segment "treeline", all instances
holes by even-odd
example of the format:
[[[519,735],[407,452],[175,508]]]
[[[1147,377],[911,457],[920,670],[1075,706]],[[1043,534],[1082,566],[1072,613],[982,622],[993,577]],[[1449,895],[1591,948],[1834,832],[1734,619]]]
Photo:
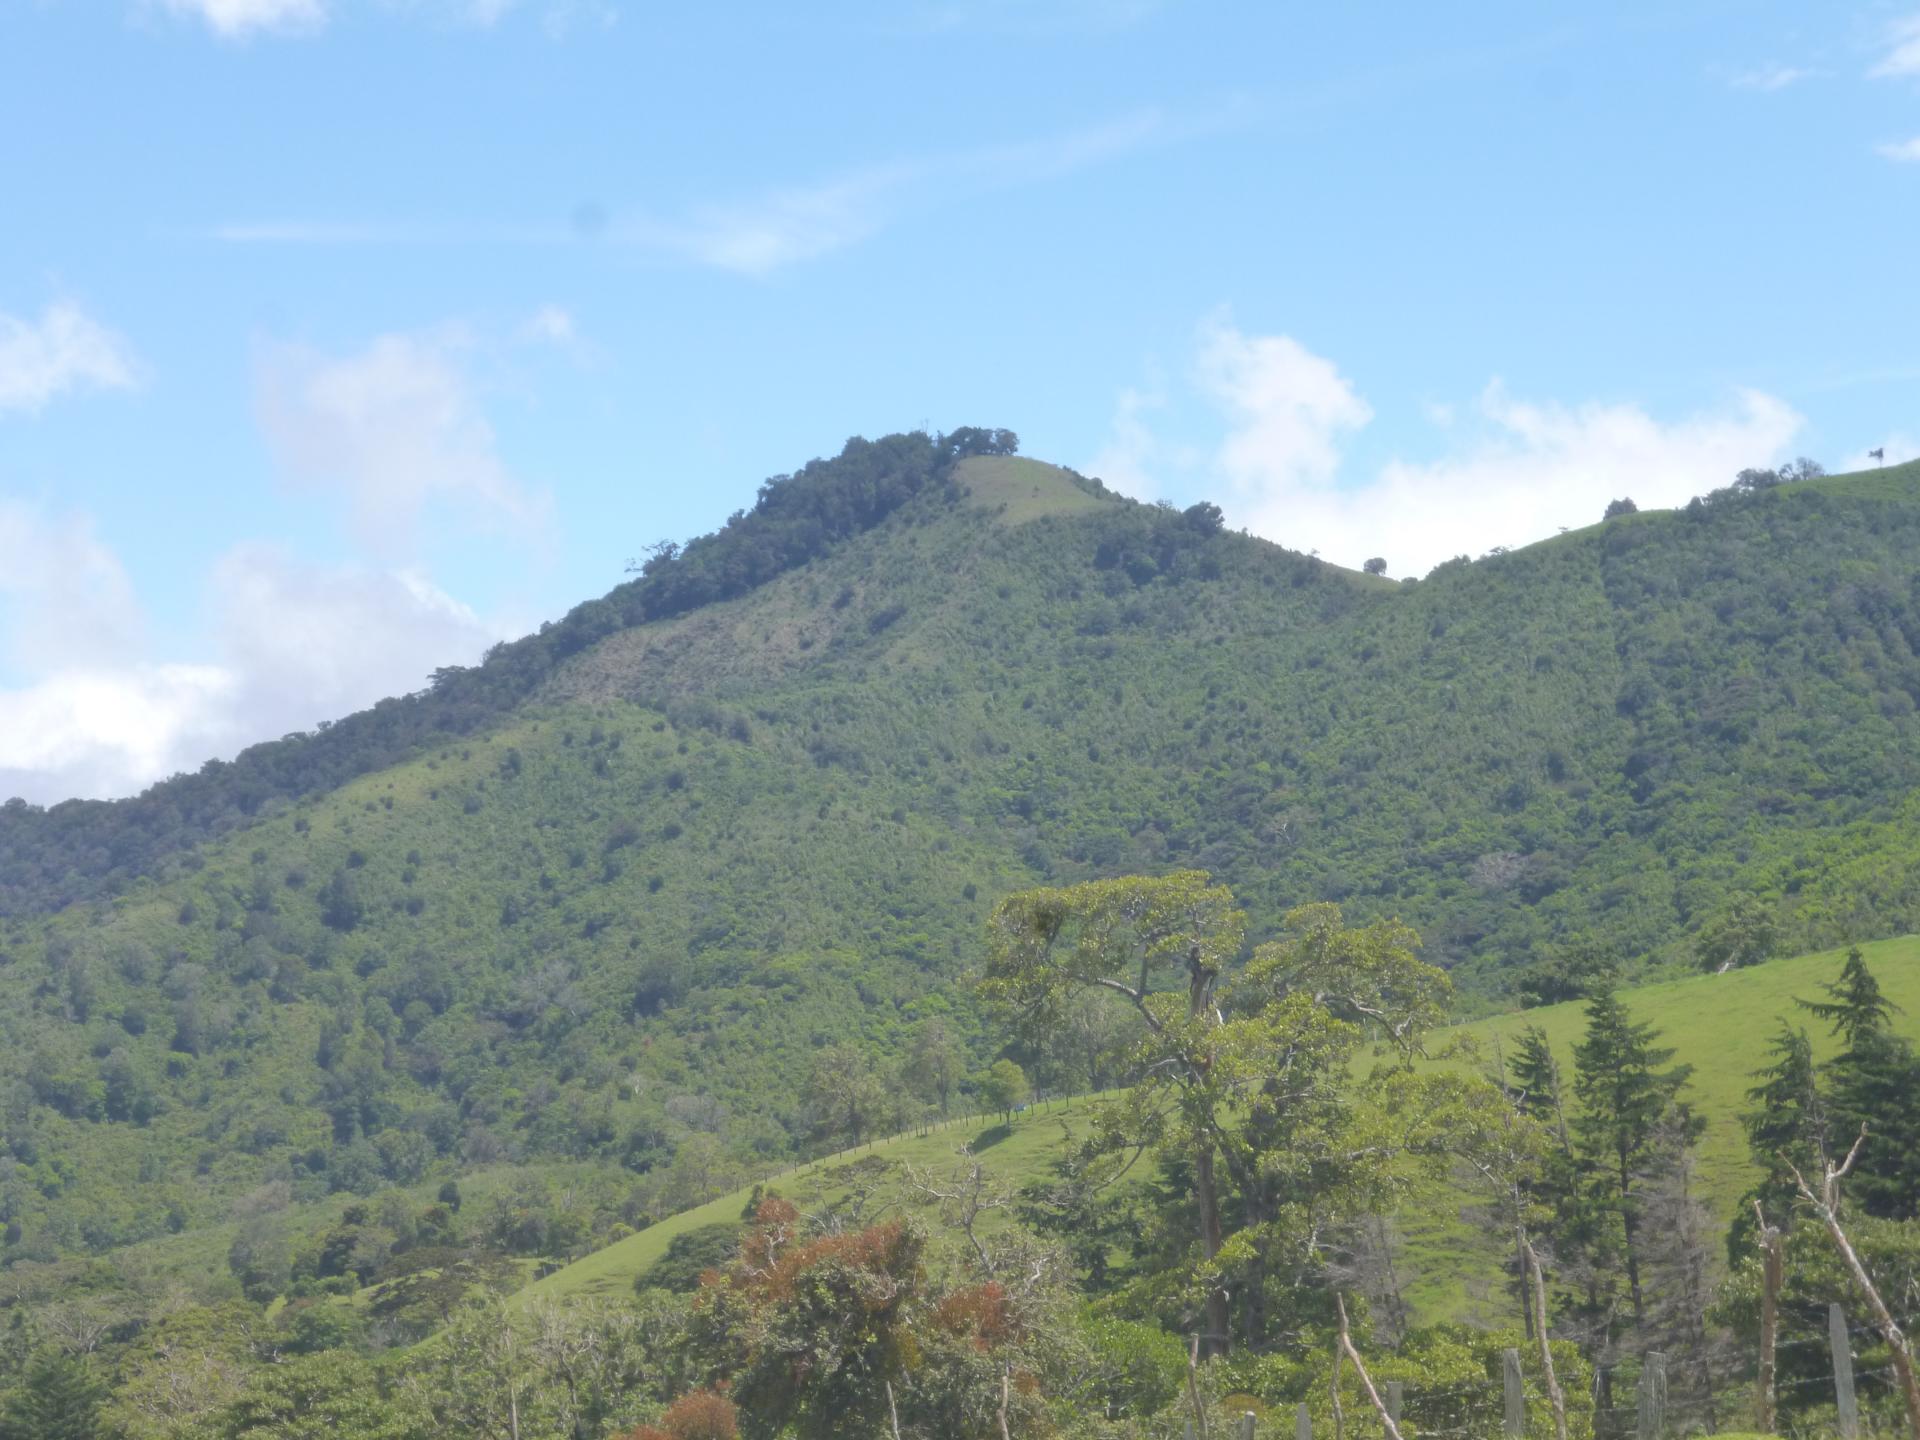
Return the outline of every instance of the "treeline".
[[[0,917],[48,910],[115,890],[186,849],[245,826],[278,804],[325,791],[414,755],[425,747],[475,733],[529,694],[565,659],[622,628],[677,615],[744,593],[881,522],[918,494],[946,494],[955,463],[971,455],[1012,455],[1019,442],[1011,430],[966,427],[942,436],[915,432],[849,440],[839,455],[764,481],[753,509],[735,513],[721,529],[684,544],[656,546],[637,577],[521,639],[495,646],[479,666],[441,668],[421,693],[388,699],[335,723],[251,747],[229,762],[211,760],[196,774],[178,776],[122,802],[70,801],[45,809],[14,798],[0,805]]]

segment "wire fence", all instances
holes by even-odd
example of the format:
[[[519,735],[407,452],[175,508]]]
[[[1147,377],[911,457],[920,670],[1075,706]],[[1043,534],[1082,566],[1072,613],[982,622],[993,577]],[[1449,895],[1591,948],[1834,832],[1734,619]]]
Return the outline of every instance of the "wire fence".
[[[1744,1367],[1724,1355],[1719,1365],[1650,1352],[1597,1363],[1584,1393],[1564,1395],[1569,1440],[1671,1440],[1753,1430],[1758,1412],[1757,1354]],[[1800,1370],[1778,1374],[1773,1389],[1777,1431],[1797,1437],[1863,1440],[1880,1433],[1906,1435],[1897,1371],[1891,1363],[1860,1368],[1858,1361],[1885,1355],[1885,1341],[1877,1325],[1850,1320],[1834,1305],[1827,1334],[1783,1336],[1775,1346],[1777,1363],[1797,1354]],[[1501,1378],[1435,1385],[1388,1380],[1376,1387],[1404,1440],[1558,1440],[1546,1382],[1531,1351],[1504,1350]],[[1379,1440],[1385,1430],[1367,1398],[1347,1393],[1339,1421],[1332,1421],[1318,1403],[1232,1417],[1228,1434],[1235,1440]],[[1373,1363],[1385,1373],[1395,1368],[1391,1352],[1381,1352]],[[1800,1373],[1818,1353],[1819,1373]],[[1907,1331],[1919,1316],[1896,1320]]]

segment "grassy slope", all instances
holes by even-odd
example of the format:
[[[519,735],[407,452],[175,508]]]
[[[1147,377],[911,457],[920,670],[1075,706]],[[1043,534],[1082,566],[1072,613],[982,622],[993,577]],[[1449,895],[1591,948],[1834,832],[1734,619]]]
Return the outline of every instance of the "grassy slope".
[[[1817,1059],[1828,1059],[1837,1048],[1824,1027],[1794,1004],[1797,998],[1824,999],[1817,987],[1836,978],[1846,951],[1841,949],[1784,959],[1725,975],[1701,975],[1638,987],[1624,993],[1634,1019],[1654,1025],[1674,1061],[1694,1069],[1684,1098],[1707,1123],[1698,1148],[1704,1200],[1718,1217],[1727,1218],[1753,1177],[1741,1120],[1755,1071],[1769,1062],[1768,1048],[1782,1021],[1808,1030]],[[1409,1295],[1424,1314],[1484,1312],[1489,1300],[1478,1278],[1491,1272],[1493,1258],[1477,1233],[1452,1217],[1404,1223],[1413,1256]],[[1528,1025],[1544,1030],[1570,1081],[1574,1050],[1585,1030],[1584,1007],[1571,1002],[1481,1021],[1461,1027],[1489,1062],[1510,1051],[1511,1038]],[[1905,1011],[1894,1020],[1899,1031],[1920,1040],[1920,935],[1861,944],[1860,948],[1888,998]]]
[[[1739,1118],[1754,1069],[1764,1062],[1765,1046],[1783,1017],[1796,1025],[1806,1018],[1793,1003],[1797,997],[1818,997],[1817,985],[1834,977],[1845,952],[1835,951],[1784,959],[1745,971],[1652,984],[1626,993],[1634,1018],[1654,1024],[1675,1052],[1674,1061],[1695,1067],[1688,1099],[1708,1121],[1699,1152],[1707,1202],[1726,1215],[1751,1179]],[[1424,1317],[1492,1315],[1495,1305],[1479,1277],[1493,1273],[1494,1259],[1476,1232],[1451,1215],[1433,1219],[1402,1218],[1411,1253],[1403,1274],[1414,1309]],[[623,1292],[665,1253],[672,1238],[703,1225],[740,1219],[749,1191],[742,1189],[636,1233],[551,1275],[525,1292],[534,1297]],[[996,1179],[1015,1186],[1041,1177],[1061,1149],[1073,1111],[1052,1107],[1018,1117],[1009,1138],[979,1152]],[[1582,1006],[1569,1003],[1459,1026],[1489,1060],[1525,1024],[1541,1027],[1570,1071],[1573,1050],[1585,1028]],[[1920,935],[1861,946],[1888,998],[1905,1009],[1897,1022],[1906,1033],[1920,1037]],[[955,1126],[924,1136],[910,1136],[866,1146],[856,1155],[925,1168],[940,1166],[975,1127]],[[772,1183],[807,1210],[829,1203],[847,1194],[846,1158],[810,1164]],[[1824,1058],[1835,1048],[1816,1025],[1815,1053]],[[902,1189],[896,1180],[879,1192],[896,1200]]]
[[[994,1181],[1014,1188],[1042,1178],[1075,1133],[1084,1133],[1083,1119],[1089,1100],[1045,1102],[1015,1116],[1011,1127],[978,1118],[940,1125],[929,1131],[871,1143],[855,1151],[802,1165],[766,1182],[808,1213],[843,1201],[851,1192],[859,1168],[875,1160],[942,1176],[956,1164],[958,1147],[970,1146]],[[624,1292],[664,1254],[673,1238],[704,1225],[739,1221],[752,1191],[743,1188],[630,1235],[534,1283],[525,1293],[532,1298]],[[884,1208],[865,1212],[875,1219],[894,1207],[914,1207],[899,1170],[876,1187]],[[983,1223],[985,1231],[1005,1221],[1001,1212],[991,1212]]]

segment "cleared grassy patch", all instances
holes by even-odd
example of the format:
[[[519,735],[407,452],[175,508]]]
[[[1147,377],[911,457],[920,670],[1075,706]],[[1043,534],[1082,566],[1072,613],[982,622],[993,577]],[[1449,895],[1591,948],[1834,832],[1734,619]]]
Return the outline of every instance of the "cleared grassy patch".
[[[1100,508],[1104,502],[1078,485],[1068,473],[1059,467],[1020,457],[973,457],[956,466],[956,479],[974,503],[998,511],[997,522],[1004,526],[1014,526],[1047,516],[1081,514]]]
[[[917,1204],[907,1185],[906,1166],[932,1172],[950,1171],[958,1162],[957,1147],[971,1144],[991,1177],[1013,1188],[1043,1178],[1072,1135],[1083,1134],[1093,1100],[1051,1101],[1016,1115],[1010,1127],[989,1118],[952,1122],[930,1133],[877,1142],[799,1167],[764,1183],[809,1213],[845,1202],[858,1185],[868,1184],[873,1194],[864,1215],[871,1220]],[[664,1256],[672,1239],[702,1226],[740,1221],[753,1191],[748,1186],[646,1228],[545,1277],[521,1293],[528,1298],[625,1294],[639,1277]],[[880,1164],[889,1167],[885,1175],[865,1181]],[[1007,1223],[997,1212],[987,1224]]]

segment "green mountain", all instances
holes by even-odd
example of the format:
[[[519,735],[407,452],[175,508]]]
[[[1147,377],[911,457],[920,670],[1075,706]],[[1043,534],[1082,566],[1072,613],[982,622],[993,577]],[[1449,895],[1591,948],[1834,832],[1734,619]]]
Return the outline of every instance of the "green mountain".
[[[1312,898],[1413,922],[1475,1008],[1493,1010],[1600,954],[1640,973],[1689,964],[1695,938],[1732,912],[1788,951],[1919,929],[1920,467],[1714,496],[1394,584],[1225,530],[1210,505],[1179,512],[1124,501],[1070,472],[1014,457],[1005,431],[865,441],[767,485],[755,508],[476,668],[439,673],[428,690],[115,804],[0,808],[0,1260],[111,1246],[224,1223],[267,1191],[299,1205],[456,1172],[567,1162],[624,1200],[628,1223],[693,1202],[826,1143],[803,1082],[826,1046],[887,1070],[939,1023],[977,1067],[1001,1051],[967,984],[988,909],[1009,888],[1195,865],[1229,879],[1261,927]],[[1097,1036],[1074,1032],[1054,1052],[1018,1055],[1042,1084],[1079,1089],[1118,1077]]]

